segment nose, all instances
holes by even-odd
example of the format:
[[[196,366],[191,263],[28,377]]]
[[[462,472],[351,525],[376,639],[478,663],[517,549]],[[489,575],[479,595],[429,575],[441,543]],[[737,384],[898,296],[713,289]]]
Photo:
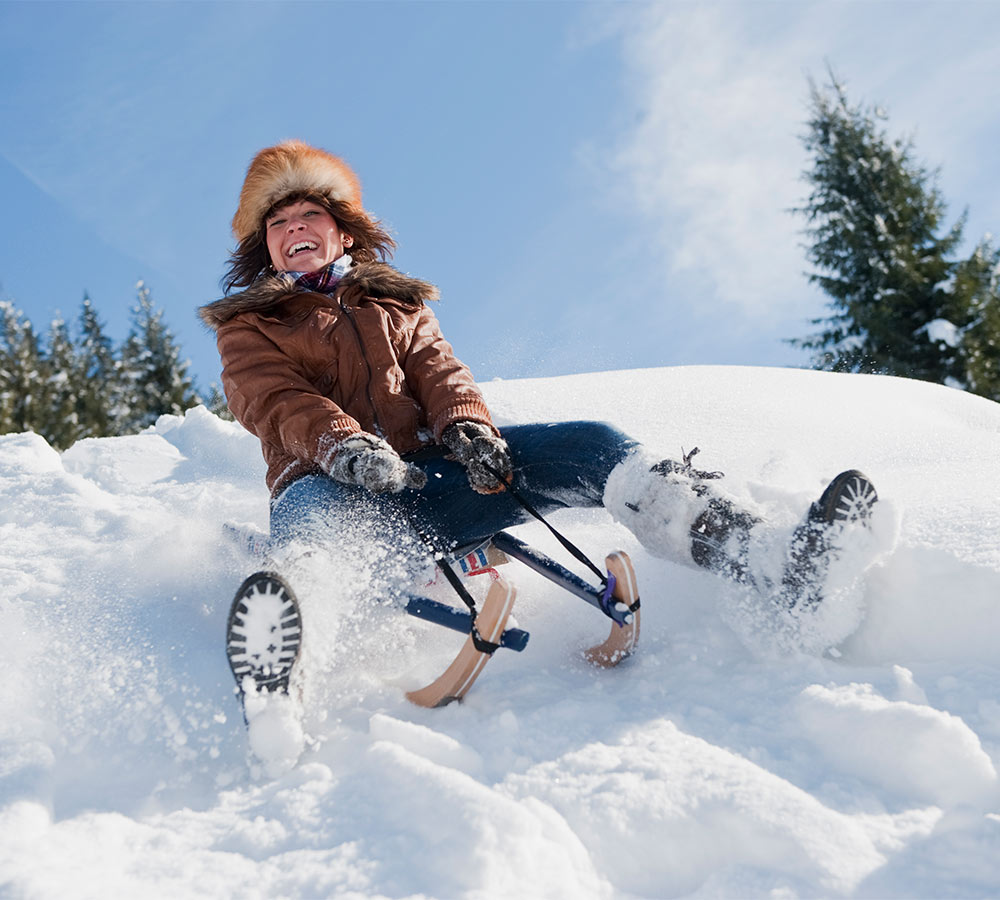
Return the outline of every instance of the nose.
[[[287,233],[292,233],[296,231],[301,230],[305,227],[305,220],[299,217],[290,217],[286,227]]]

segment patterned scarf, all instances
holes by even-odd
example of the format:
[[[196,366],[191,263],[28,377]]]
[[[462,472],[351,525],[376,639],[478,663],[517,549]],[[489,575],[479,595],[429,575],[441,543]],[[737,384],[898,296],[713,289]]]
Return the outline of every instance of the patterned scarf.
[[[336,285],[352,266],[352,258],[349,254],[345,254],[323,268],[314,272],[304,273],[291,271],[281,273],[286,278],[295,278],[294,289],[303,291],[314,292],[329,295],[333,293]]]

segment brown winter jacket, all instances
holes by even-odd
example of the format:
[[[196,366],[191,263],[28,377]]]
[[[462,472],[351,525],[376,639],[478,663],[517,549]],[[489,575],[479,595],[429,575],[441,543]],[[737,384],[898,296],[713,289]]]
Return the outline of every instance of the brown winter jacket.
[[[223,366],[222,379],[230,410],[243,425],[260,439],[268,469],[266,479],[273,496],[297,477],[316,471],[327,471],[343,440],[360,432],[377,433],[403,455],[440,440],[442,430],[458,420],[474,420],[494,427],[488,410],[469,370],[455,357],[425,300],[438,298],[434,286],[402,274],[384,262],[357,264],[340,281],[333,296],[292,290],[292,277],[277,275],[260,280],[245,291],[225,297],[198,310],[204,322],[215,331]]]

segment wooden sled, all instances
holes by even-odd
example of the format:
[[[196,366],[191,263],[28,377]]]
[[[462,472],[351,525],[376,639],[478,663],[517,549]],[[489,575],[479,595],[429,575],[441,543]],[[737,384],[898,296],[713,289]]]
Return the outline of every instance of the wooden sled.
[[[471,635],[465,641],[458,655],[444,673],[424,688],[406,693],[407,698],[419,706],[438,707],[462,698],[475,681],[493,653],[478,650]],[[491,644],[499,644],[516,596],[516,590],[501,577],[497,577],[493,582],[475,622],[481,638]]]
[[[506,626],[517,592],[494,568],[511,558],[516,559],[603,612],[612,622],[608,638],[585,651],[586,658],[595,665],[609,667],[617,665],[634,651],[639,637],[640,607],[637,583],[631,560],[624,551],[615,551],[605,558],[607,574],[602,585],[594,587],[550,558],[506,532],[500,532],[484,547],[477,548],[468,554],[458,553],[457,560],[467,575],[489,574],[492,582],[481,609],[474,614],[426,598],[412,597],[405,608],[408,614],[469,635],[456,657],[441,676],[423,688],[406,693],[407,699],[426,708],[442,706],[465,696],[497,648],[503,647],[520,652],[527,644],[528,632]]]

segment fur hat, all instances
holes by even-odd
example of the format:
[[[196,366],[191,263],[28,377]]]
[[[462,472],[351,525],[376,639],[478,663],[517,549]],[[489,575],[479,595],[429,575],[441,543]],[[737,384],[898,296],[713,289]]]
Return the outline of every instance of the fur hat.
[[[232,220],[232,228],[237,241],[241,242],[260,228],[264,214],[284,197],[294,192],[307,190],[316,191],[335,201],[343,201],[362,211],[360,182],[354,171],[340,158],[298,140],[289,140],[260,151],[251,162],[241,191],[239,206]]]

